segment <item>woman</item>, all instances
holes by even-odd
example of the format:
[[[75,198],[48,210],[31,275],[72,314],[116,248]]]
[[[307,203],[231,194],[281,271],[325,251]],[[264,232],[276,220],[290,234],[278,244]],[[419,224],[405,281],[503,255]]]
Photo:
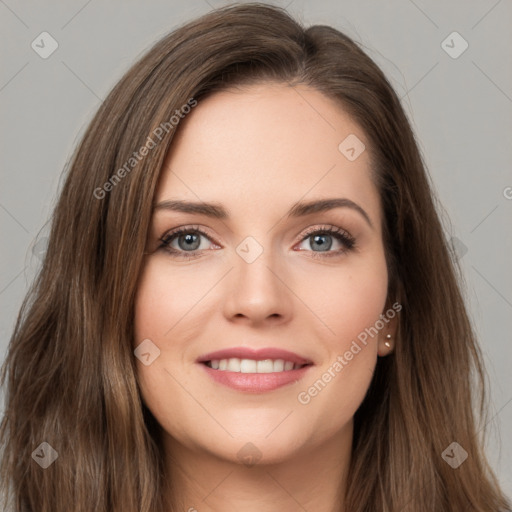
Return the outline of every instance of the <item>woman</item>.
[[[498,511],[510,507],[485,459],[481,436],[485,422],[484,373],[481,356],[457,282],[456,273],[435,207],[432,190],[410,127],[397,96],[378,67],[348,37],[328,26],[302,27],[279,8],[254,4],[219,9],[182,27],[160,41],[121,80],[102,105],[77,150],[55,210],[47,254],[39,276],[20,313],[4,367],[7,398],[2,430],[4,495],[10,491],[14,511],[296,511]],[[471,376],[478,376],[478,388],[470,389]],[[480,404],[480,417],[473,413],[472,404]]]

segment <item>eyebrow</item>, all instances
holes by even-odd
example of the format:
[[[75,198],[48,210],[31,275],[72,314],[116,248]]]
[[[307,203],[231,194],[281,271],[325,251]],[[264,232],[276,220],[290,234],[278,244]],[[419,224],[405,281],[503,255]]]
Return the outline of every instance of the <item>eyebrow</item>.
[[[287,214],[287,218],[295,218],[326,211],[337,208],[349,208],[359,213],[372,228],[374,227],[372,222],[366,211],[356,203],[349,199],[345,198],[327,198],[327,199],[297,202],[290,209]],[[159,203],[154,206],[154,211],[162,210],[166,210],[203,215],[214,218],[221,219],[229,219],[229,212],[223,206],[217,203],[194,202],[179,200],[166,200]]]

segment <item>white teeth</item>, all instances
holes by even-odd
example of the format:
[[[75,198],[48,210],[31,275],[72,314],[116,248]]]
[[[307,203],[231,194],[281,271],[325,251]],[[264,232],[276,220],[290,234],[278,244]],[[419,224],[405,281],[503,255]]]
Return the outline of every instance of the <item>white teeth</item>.
[[[292,362],[286,361],[284,364],[284,370],[287,371],[292,370],[294,368],[294,364]]]
[[[273,371],[273,361],[268,359],[266,360],[257,361],[257,373],[272,373]]]
[[[238,370],[242,373],[256,373],[257,371],[257,362],[254,360],[246,359],[242,359],[240,365],[240,370]]]
[[[280,359],[273,361],[273,366],[274,372],[279,372],[284,370],[284,367],[285,361],[281,359]]]
[[[240,372],[240,359],[236,358],[232,358],[228,359],[227,367],[227,371],[236,372]]]
[[[213,360],[209,362],[209,366],[214,369],[222,371],[226,371],[246,373],[271,373],[287,371],[301,368],[302,365],[281,359],[271,360],[273,359],[259,360],[232,358],[228,359]]]

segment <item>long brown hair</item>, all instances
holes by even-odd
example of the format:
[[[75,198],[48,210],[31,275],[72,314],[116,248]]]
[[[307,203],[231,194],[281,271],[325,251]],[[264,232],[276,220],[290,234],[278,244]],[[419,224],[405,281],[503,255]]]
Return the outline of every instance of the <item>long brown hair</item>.
[[[282,9],[261,4],[246,4],[218,9],[184,26],[162,39],[120,80],[100,108],[76,150],[53,215],[51,233],[43,266],[20,311],[2,373],[2,384],[6,386],[6,408],[0,430],[2,494],[11,500],[13,511],[65,512],[163,512],[164,469],[157,424],[140,399],[132,346],[134,299],[142,263],[155,189],[162,165],[177,127],[168,121],[184,106],[228,87],[261,81],[309,85],[339,102],[362,128],[371,144],[372,170],[382,203],[384,241],[390,274],[389,301],[398,299],[403,306],[394,355],[379,359],[371,386],[355,417],[353,451],[344,510],[352,512],[460,511],[467,510],[494,512],[509,506],[483,454],[486,394],[482,359],[459,287],[458,268],[443,233],[432,188],[408,120],[392,87],[376,64],[349,37],[329,26],[302,27]],[[441,455],[455,441],[470,455],[456,470]],[[45,470],[35,462],[33,451],[49,454],[47,442],[59,455]],[[148,136],[154,143],[147,152],[138,149],[149,145]]]

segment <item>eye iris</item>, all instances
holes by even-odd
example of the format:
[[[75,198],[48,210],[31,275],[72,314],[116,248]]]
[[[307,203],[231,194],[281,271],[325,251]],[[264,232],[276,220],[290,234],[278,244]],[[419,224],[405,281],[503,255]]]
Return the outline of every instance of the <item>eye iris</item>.
[[[178,240],[178,244],[182,250],[193,250],[197,249],[200,243],[199,235],[195,234],[187,233],[187,234],[179,236]],[[185,241],[185,245],[182,244],[182,241]]]
[[[311,237],[313,240],[312,246],[313,248],[315,244],[318,244],[320,251],[327,251],[331,248],[332,244],[332,238],[330,235],[324,234],[318,234]],[[328,241],[326,242],[325,240],[327,237]]]

